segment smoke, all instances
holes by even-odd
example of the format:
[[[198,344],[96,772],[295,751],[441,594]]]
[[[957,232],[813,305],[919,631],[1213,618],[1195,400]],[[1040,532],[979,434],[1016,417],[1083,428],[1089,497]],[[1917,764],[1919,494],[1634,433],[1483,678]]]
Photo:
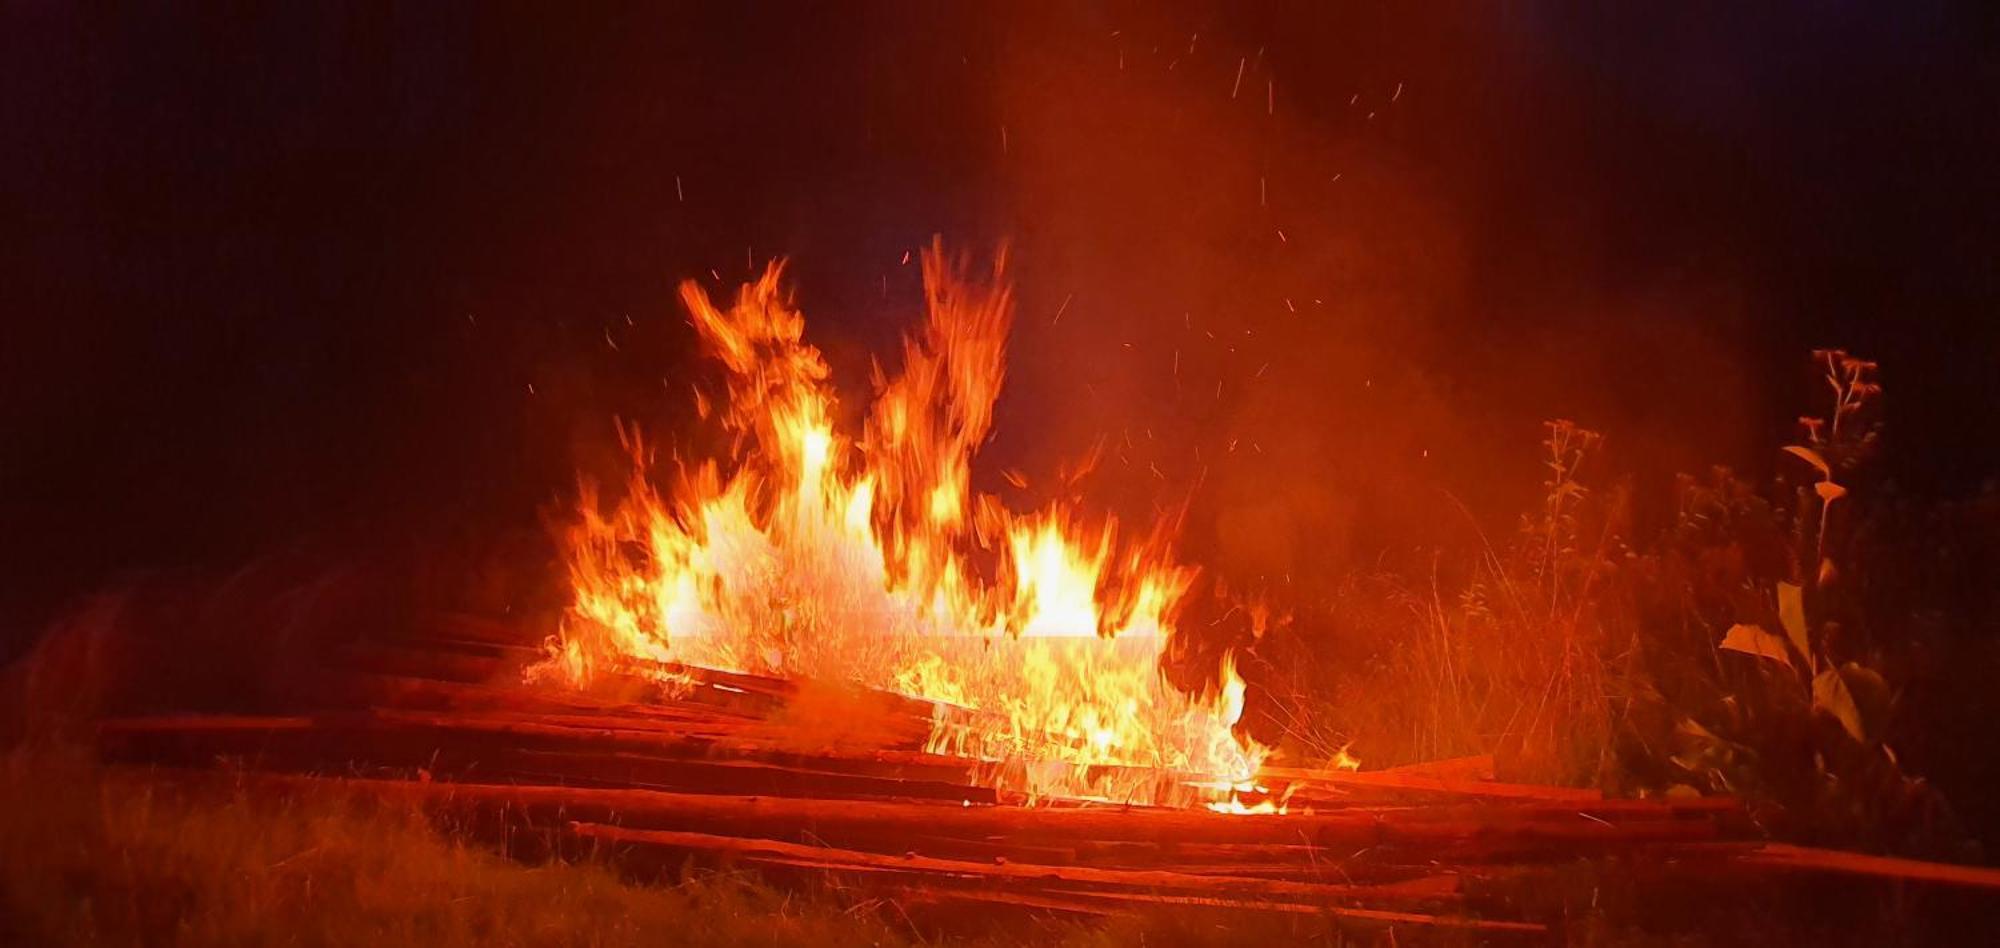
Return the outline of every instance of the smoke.
[[[1020,307],[1006,393],[974,477],[1001,493],[1010,467],[1047,492],[1059,461],[1104,443],[1096,490],[1137,518],[1188,507],[1188,553],[1253,577],[1356,564],[1481,523],[1500,529],[1537,486],[1538,421],[1564,415],[1608,434],[1603,477],[1765,464],[1810,383],[1795,367],[1807,347],[1839,345],[1884,361],[1897,477],[1949,490],[1990,476],[2000,442],[1957,430],[1967,408],[1995,403],[1997,177],[1989,173],[1996,88],[1978,34],[1935,5],[1758,5],[1718,16],[1623,4],[1559,18],[1519,4],[1263,5],[1199,1],[1172,4],[663,6],[585,21],[536,7],[477,19],[290,10],[208,19],[49,6],[5,34],[19,74],[0,101],[17,134],[3,202],[33,235],[12,243],[10,287],[22,330],[4,354],[12,463],[0,468],[0,511],[18,536],[13,599],[43,604],[121,567],[232,558],[328,527],[372,536],[437,523],[516,524],[573,487],[575,472],[617,469],[613,415],[668,435],[682,430],[701,367],[670,287],[692,276],[724,289],[785,254],[817,343],[860,406],[869,367],[921,310],[915,266],[900,262],[934,235],[974,253],[1011,240]]]
[[[1019,24],[999,51],[997,170],[1016,243],[1022,306],[994,455],[1063,456],[1104,441],[1103,480],[1131,515],[1189,502],[1188,554],[1230,575],[1276,582],[1340,570],[1504,524],[1538,488],[1539,421],[1565,415],[1608,432],[1618,460],[1602,473],[1668,476],[1741,448],[1761,394],[1739,365],[1742,302],[1724,270],[1632,280],[1603,245],[1621,226],[1589,199],[1534,204],[1566,189],[1518,166],[1554,149],[1536,141],[1535,104],[1509,100],[1539,86],[1510,65],[1508,36],[1473,32],[1474,23],[1331,17],[1305,24],[1264,24],[1223,12]]]

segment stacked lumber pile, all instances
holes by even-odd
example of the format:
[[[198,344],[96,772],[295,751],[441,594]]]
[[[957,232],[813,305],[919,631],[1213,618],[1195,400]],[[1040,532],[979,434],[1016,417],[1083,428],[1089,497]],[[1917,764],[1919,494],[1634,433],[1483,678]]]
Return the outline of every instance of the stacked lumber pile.
[[[1200,910],[1326,915],[1352,924],[1461,927],[1492,936],[1543,937],[1559,919],[1507,917],[1513,907],[1481,897],[1477,881],[1492,875],[1590,860],[1630,860],[1698,874],[1733,865],[1845,873],[2000,888],[1996,872],[1762,844],[1733,800],[1617,801],[1588,790],[1496,783],[1489,761],[1470,760],[1368,773],[1269,769],[1259,781],[1288,803],[1282,815],[1060,799],[1025,800],[991,786],[991,764],[924,751],[936,707],[904,696],[683,667],[609,676],[589,691],[522,684],[521,670],[541,654],[504,626],[440,615],[422,641],[341,645],[286,713],[255,716],[169,714],[106,720],[98,729],[101,752],[110,761],[185,768],[238,767],[242,778],[281,786],[336,779],[378,795],[412,801],[530,857],[594,847],[637,871],[671,871],[691,862],[756,869],[774,880],[830,880],[907,903],[970,904],[1086,916],[1121,914],[1166,904]]]

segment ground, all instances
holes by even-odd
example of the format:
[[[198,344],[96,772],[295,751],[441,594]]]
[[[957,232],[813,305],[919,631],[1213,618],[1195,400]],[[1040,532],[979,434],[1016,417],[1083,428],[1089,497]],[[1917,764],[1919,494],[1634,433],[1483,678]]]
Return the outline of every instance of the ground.
[[[1107,920],[991,916],[991,911],[900,905],[860,897],[829,884],[802,890],[779,889],[737,872],[681,869],[668,879],[628,879],[593,858],[525,866],[430,822],[421,814],[333,788],[284,798],[255,794],[230,777],[100,766],[75,751],[12,751],[0,776],[0,942],[25,945],[137,944],[180,945],[639,945],[1220,944],[1253,943],[1384,944],[1438,943],[1434,932],[1340,928],[1318,918],[1259,920],[1170,912]],[[1742,898],[1715,898],[1737,884],[1677,889],[1634,867],[1576,867],[1551,888],[1546,880],[1514,897],[1588,907],[1558,925],[1551,941],[1599,945],[1928,943],[1953,927],[1934,913],[1940,905],[1857,891],[1839,909],[1770,880],[1747,883],[1767,887]]]
[[[74,752],[18,751],[7,757],[0,783],[0,943],[27,945],[140,944],[185,945],[640,945],[1035,943],[1088,945],[1130,943],[1142,928],[1158,943],[1230,942],[1248,931],[1157,918],[1140,925],[1025,919],[1008,924],[941,925],[936,914],[846,897],[836,889],[789,893],[728,872],[693,872],[654,884],[638,884],[591,860],[527,866],[458,839],[417,813],[331,790],[305,798],[261,798],[230,782],[95,765]],[[1308,927],[1290,926],[1281,936],[1314,935]]]

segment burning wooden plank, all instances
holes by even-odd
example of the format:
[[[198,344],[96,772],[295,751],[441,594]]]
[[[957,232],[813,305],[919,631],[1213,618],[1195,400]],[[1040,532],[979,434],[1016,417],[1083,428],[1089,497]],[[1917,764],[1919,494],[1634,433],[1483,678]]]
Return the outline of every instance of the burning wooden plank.
[[[224,757],[246,760],[266,769],[313,772],[350,772],[358,766],[426,773],[436,777],[618,787],[642,787],[714,794],[832,795],[853,798],[922,799],[991,803],[997,798],[991,789],[966,784],[963,764],[886,759],[858,754],[813,756],[756,745],[724,745],[696,736],[472,720],[404,719],[366,715],[274,718],[217,717],[148,719],[108,723],[100,729],[100,743],[109,758],[197,766]]]
[[[1343,796],[1354,795],[1415,800],[1445,798],[1588,804],[1604,800],[1602,792],[1595,789],[1502,783],[1451,773],[1437,774],[1420,770],[1400,769],[1369,772],[1265,767],[1258,773],[1261,781],[1289,786],[1295,799],[1337,801]]]

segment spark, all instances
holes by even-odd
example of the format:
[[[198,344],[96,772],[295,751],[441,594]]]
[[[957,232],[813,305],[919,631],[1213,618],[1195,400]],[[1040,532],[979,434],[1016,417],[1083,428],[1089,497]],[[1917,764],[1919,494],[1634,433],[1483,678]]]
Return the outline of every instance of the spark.
[[[1403,82],[1398,82],[1395,90],[1390,101],[1395,102],[1399,99],[1404,87]]]
[[[676,174],[675,179],[677,201],[684,203],[685,199],[681,177]]]
[[[1233,100],[1237,98],[1243,76],[1246,60],[1239,57],[1239,65],[1232,88],[1231,99]]]
[[[1073,299],[1074,295],[1072,292],[1065,299],[1056,312],[1052,320],[1052,325],[1058,324],[1062,316]]]

